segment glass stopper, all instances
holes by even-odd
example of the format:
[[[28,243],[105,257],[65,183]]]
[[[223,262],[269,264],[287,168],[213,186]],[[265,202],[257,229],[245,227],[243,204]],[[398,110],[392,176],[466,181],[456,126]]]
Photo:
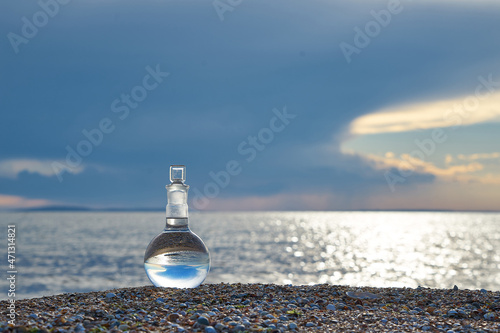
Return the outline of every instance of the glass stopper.
[[[170,168],[170,181],[173,183],[182,183],[185,181],[186,177],[186,167],[183,165],[171,165]]]

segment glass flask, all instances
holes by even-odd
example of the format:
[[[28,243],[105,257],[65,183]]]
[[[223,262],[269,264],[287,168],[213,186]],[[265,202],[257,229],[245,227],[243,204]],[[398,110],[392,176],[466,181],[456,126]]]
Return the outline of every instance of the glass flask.
[[[210,256],[207,248],[202,240],[188,228],[188,215],[187,194],[189,186],[184,184],[186,177],[186,167],[182,165],[171,165],[170,170],[170,178],[171,184],[166,185],[167,192],[166,223],[165,229],[151,241],[146,250],[144,260],[145,269],[148,277],[155,286],[160,287],[194,288],[200,285],[205,279],[209,271],[210,263]]]

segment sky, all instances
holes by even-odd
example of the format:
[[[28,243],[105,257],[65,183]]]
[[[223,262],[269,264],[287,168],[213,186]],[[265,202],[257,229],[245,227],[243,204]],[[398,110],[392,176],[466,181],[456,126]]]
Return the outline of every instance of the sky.
[[[201,210],[500,210],[500,2],[437,0],[433,1],[261,0],[153,0],[137,1],[3,0],[0,7],[0,209],[47,207],[85,207],[97,209],[163,209],[166,202],[165,185],[169,183],[169,165],[186,164],[191,209]]]

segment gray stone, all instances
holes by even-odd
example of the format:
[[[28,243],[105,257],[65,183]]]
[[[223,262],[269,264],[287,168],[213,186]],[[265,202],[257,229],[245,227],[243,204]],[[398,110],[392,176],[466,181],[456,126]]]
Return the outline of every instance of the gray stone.
[[[234,328],[234,332],[238,332],[243,331],[246,329],[245,326],[241,325],[238,325]]]
[[[197,319],[197,323],[201,325],[208,325],[210,324],[208,319],[206,317],[202,316],[201,316]]]
[[[495,313],[493,312],[488,312],[490,313],[486,313],[484,316],[484,319],[487,320],[494,320],[495,318]]]
[[[214,328],[218,331],[221,331],[225,329],[226,327],[226,326],[220,323],[217,323]]]
[[[204,333],[216,333],[216,331],[214,327],[210,326],[206,326],[204,331],[206,332]]]
[[[77,332],[85,332],[85,329],[81,323],[78,323],[75,328],[74,331]]]

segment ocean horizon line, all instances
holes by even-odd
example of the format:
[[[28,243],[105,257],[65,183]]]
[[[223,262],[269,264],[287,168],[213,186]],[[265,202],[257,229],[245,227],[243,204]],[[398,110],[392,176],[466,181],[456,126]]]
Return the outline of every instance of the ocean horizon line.
[[[224,212],[232,213],[271,212],[445,212],[468,213],[500,213],[500,210],[465,210],[443,209],[343,209],[321,210],[283,210],[281,209],[257,210],[199,210],[192,209],[191,212],[205,212],[209,213]],[[125,208],[113,207],[97,208],[82,206],[46,206],[42,207],[14,208],[0,209],[0,212],[164,212],[165,208],[155,208],[143,207]]]

